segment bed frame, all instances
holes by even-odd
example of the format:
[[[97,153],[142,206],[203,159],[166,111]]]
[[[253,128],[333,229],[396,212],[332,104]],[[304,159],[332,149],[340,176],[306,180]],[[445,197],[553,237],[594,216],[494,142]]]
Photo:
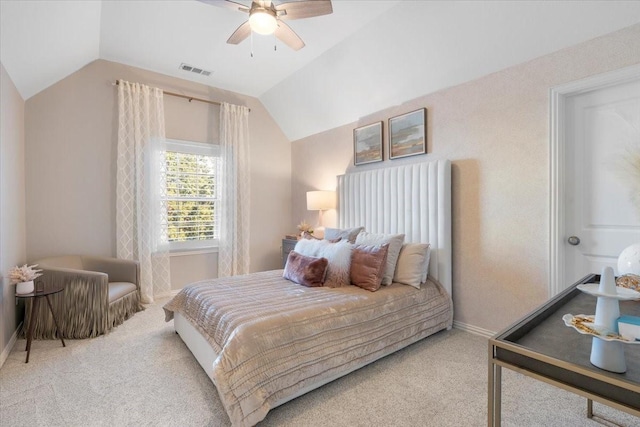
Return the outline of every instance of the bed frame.
[[[406,242],[422,242],[431,244],[430,275],[439,281],[448,292],[452,295],[451,267],[451,167],[448,159],[430,162],[364,171],[338,176],[338,200],[339,206],[338,227],[345,228],[364,226],[367,231],[374,233],[404,233]],[[177,311],[174,315],[174,328],[191,351],[212,381],[212,367],[217,355],[203,336]],[[278,406],[364,366],[366,363],[322,382],[313,384],[296,394],[277,403]]]

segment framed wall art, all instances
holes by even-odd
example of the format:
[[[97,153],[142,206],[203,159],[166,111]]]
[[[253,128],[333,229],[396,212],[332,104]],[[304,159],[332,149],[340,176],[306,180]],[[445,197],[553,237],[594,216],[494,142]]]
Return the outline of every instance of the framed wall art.
[[[354,166],[375,162],[383,161],[383,122],[381,121],[375,123],[354,129],[353,133],[354,139]]]
[[[426,108],[423,108],[398,116],[389,119],[389,158],[393,159],[420,154],[426,153]]]

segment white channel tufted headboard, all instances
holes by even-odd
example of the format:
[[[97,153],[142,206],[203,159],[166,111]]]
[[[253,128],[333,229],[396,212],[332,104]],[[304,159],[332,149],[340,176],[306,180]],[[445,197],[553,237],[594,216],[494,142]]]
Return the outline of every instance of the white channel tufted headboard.
[[[451,164],[449,160],[434,161],[351,173],[337,177],[338,207],[338,228],[347,228],[364,226],[366,231],[374,233],[396,234],[405,233],[405,242],[420,243],[429,243],[431,247],[431,256],[429,274],[438,280],[452,296],[452,253],[451,220]]]

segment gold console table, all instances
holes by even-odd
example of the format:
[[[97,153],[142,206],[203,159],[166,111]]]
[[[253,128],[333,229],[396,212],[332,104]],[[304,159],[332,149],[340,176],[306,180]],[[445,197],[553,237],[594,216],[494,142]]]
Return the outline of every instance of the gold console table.
[[[591,337],[575,333],[573,329],[566,327],[562,319],[563,315],[569,313],[594,314],[596,299],[577,290],[577,285],[585,283],[597,283],[600,279],[599,275],[592,274],[585,277],[534,311],[489,340],[488,377],[488,427],[499,427],[501,423],[501,369],[504,367],[580,395],[587,399],[587,417],[593,417],[592,401],[605,404],[636,416],[640,418],[640,345],[625,346],[627,371],[621,375],[597,368],[590,363]],[[640,301],[625,301],[620,303],[620,314],[640,316]]]

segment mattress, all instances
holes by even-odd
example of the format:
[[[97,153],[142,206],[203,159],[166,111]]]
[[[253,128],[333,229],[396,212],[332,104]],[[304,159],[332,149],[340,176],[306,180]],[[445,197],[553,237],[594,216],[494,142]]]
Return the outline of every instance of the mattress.
[[[431,278],[418,289],[395,283],[374,293],[352,286],[340,288],[307,288],[282,278],[282,269],[195,283],[186,287],[165,305],[166,320],[170,321],[176,312],[197,331],[210,347],[215,357],[207,373],[212,379],[233,426],[251,426],[263,419],[271,408],[317,386],[354,370],[436,332],[450,327],[452,322],[451,298],[441,285]]]

